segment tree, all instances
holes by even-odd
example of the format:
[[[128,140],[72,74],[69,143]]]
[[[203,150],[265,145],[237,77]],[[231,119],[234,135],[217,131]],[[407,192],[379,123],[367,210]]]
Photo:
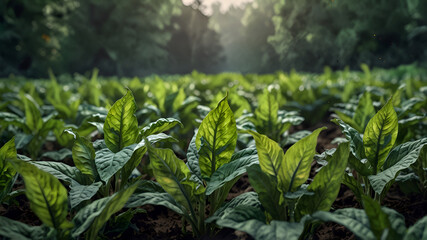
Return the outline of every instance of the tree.
[[[140,75],[161,71],[167,62],[168,54],[166,47],[171,37],[171,33],[167,31],[172,17],[181,13],[179,8],[182,4],[180,0],[159,1],[145,0],[78,0],[79,6],[70,17],[69,24],[72,31],[70,37],[64,39],[62,53],[63,61],[63,67],[60,71],[69,72],[83,72],[98,67],[103,75],[116,75],[123,76]]]

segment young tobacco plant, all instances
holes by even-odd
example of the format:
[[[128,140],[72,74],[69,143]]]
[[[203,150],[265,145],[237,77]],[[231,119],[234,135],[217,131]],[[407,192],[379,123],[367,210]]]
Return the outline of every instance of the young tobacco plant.
[[[161,141],[175,141],[173,138],[160,132],[165,131],[181,123],[177,120],[173,119],[161,119],[143,128],[139,128],[135,115],[136,105],[131,91],[127,91],[126,95],[114,103],[108,113],[104,124],[103,125],[104,139],[92,143],[77,133],[70,130],[66,131],[74,137],[75,141],[72,150],[72,155],[75,168],[60,162],[46,161],[33,161],[32,163],[41,169],[50,173],[70,185],[70,202],[72,208],[76,207],[81,203],[92,198],[97,193],[101,196],[106,197],[127,187],[135,181],[130,178],[132,172],[140,163],[143,156],[147,150],[145,142],[142,138],[146,138],[151,144]]]
[[[298,125],[305,119],[298,115],[297,111],[291,111],[279,110],[279,97],[277,92],[273,89],[265,89],[262,94],[258,98],[258,105],[253,114],[246,115],[239,118],[239,124],[243,126],[244,128],[254,130],[258,132],[263,133],[270,138],[282,145],[286,145],[287,139],[283,137],[284,133],[293,125]],[[246,118],[254,125],[250,128],[248,124],[242,124]]]
[[[2,114],[2,120],[7,124],[13,125],[22,130],[24,133],[19,135],[19,144],[22,149],[25,145],[25,150],[29,152],[29,153],[34,159],[38,157],[41,148],[44,143],[49,132],[55,128],[58,120],[54,119],[55,115],[53,114],[43,117],[41,109],[35,100],[29,95],[21,91],[20,96],[23,103],[24,113],[24,118],[12,113]]]
[[[86,239],[96,239],[102,228],[112,215],[124,207],[129,198],[141,183],[141,180],[129,178],[132,172],[140,162],[143,155],[146,151],[145,143],[153,144],[159,141],[172,139],[167,134],[159,133],[181,123],[173,119],[161,119],[139,130],[134,113],[136,109],[132,94],[129,90],[126,95],[112,106],[107,116],[104,126],[105,139],[98,142],[95,147],[89,141],[75,133],[68,131],[76,138],[72,151],[75,168],[60,162],[21,160],[17,159],[13,139],[0,150],[1,159],[13,159],[1,162],[4,169],[1,179],[5,179],[5,184],[11,181],[13,173],[8,162],[14,166],[14,170],[22,175],[26,184],[26,193],[33,210],[43,223],[49,227],[46,232],[43,227],[37,228],[32,228],[6,218],[1,218],[0,221],[7,226],[16,226],[12,229],[0,228],[0,235],[5,236],[12,232],[18,236],[27,236],[43,238],[50,238],[65,239],[70,237],[75,238],[86,232]],[[113,224],[126,225],[137,211],[129,210],[112,219]],[[78,210],[77,214],[73,217],[72,224],[64,219],[68,214],[68,201],[74,210]],[[65,188],[58,180],[59,179],[70,185],[69,198]],[[96,194],[101,199],[89,202]]]
[[[395,147],[394,146],[398,133],[398,122],[397,115],[393,107],[393,99],[391,98],[369,121],[366,126],[363,136],[355,129],[338,118],[333,120],[336,124],[340,126],[346,137],[350,142],[351,153],[349,159],[349,166],[354,171],[345,175],[344,182],[354,193],[360,202],[362,195],[367,195],[372,197],[378,201],[382,200],[400,172],[415,163],[423,146],[427,144],[427,138],[423,138],[418,140],[404,143]]]
[[[328,161],[328,164],[317,173],[310,185],[304,184],[308,179],[312,164],[318,135],[325,128],[321,128],[316,130],[310,135],[303,138],[289,148],[285,154],[277,143],[266,136],[249,130],[255,140],[260,162],[247,168],[250,182],[257,194],[243,194],[229,203],[231,209],[218,211],[209,221],[214,221],[220,226],[245,231],[256,239],[273,239],[296,238],[302,236],[305,226],[305,216],[321,210],[328,211],[337,197],[346,166],[349,153],[349,142],[342,143]]]
[[[127,206],[132,207],[149,204],[163,205],[180,214],[186,222],[190,223],[194,235],[199,237],[208,234],[213,234],[214,226],[205,221],[206,217],[212,216],[223,204],[232,186],[246,170],[246,167],[258,162],[256,149],[248,148],[234,153],[237,139],[237,129],[233,113],[228,105],[227,96],[218,103],[216,108],[209,112],[202,122],[196,134],[190,143],[187,154],[187,164],[176,157],[172,150],[154,148],[147,142],[150,166],[157,181],[163,189],[149,192],[143,192],[128,202]]]
[[[25,193],[30,203],[31,209],[42,222],[43,226],[30,226],[20,222],[4,217],[0,217],[0,236],[16,239],[76,239],[86,231],[86,239],[97,239],[98,234],[104,225],[110,218],[115,213],[122,209],[128,199],[141,182],[137,182],[111,196],[96,200],[82,209],[73,217],[72,222],[69,221],[68,202],[67,190],[55,176],[38,168],[28,160],[22,160],[17,157],[16,150],[14,146],[15,139],[11,139],[0,151],[2,157],[7,156],[4,160],[13,166],[14,170],[21,175],[25,183]],[[81,192],[84,196],[87,192]]]

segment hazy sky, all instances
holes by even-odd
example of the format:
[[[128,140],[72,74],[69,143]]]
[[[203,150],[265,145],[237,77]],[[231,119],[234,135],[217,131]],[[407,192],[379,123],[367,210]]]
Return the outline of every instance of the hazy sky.
[[[215,3],[221,3],[221,9],[222,11],[226,11],[230,6],[239,6],[247,2],[251,2],[254,0],[202,0],[204,6],[206,6],[206,10],[204,11],[206,14],[210,14],[211,10],[211,5]],[[195,0],[182,0],[184,4],[188,5],[190,4]]]

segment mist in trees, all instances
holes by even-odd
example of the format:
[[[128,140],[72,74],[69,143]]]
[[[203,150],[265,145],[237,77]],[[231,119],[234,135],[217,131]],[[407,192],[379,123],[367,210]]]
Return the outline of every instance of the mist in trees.
[[[152,74],[183,74],[195,70],[207,73],[229,71],[247,73],[266,73],[280,70],[287,71],[292,69],[309,72],[321,72],[326,65],[336,69],[350,68],[359,69],[360,64],[365,63],[372,67],[394,67],[401,64],[416,63],[425,64],[427,57],[427,2],[422,0],[354,1],[332,0],[255,0],[240,7],[231,7],[228,11],[222,12],[219,5],[214,5],[207,16],[202,0],[197,0],[187,6],[179,0],[44,0],[40,1],[4,0],[0,4],[0,76],[21,75],[32,77],[45,77],[50,67],[55,74],[79,72],[86,73],[97,67],[102,75],[137,76]]]

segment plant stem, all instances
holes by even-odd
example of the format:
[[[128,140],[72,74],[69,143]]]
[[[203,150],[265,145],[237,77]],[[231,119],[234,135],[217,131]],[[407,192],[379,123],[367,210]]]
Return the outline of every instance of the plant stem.
[[[205,233],[205,210],[206,200],[205,195],[204,195],[199,203],[199,207],[198,212],[199,215],[198,220],[199,230],[202,234]]]

